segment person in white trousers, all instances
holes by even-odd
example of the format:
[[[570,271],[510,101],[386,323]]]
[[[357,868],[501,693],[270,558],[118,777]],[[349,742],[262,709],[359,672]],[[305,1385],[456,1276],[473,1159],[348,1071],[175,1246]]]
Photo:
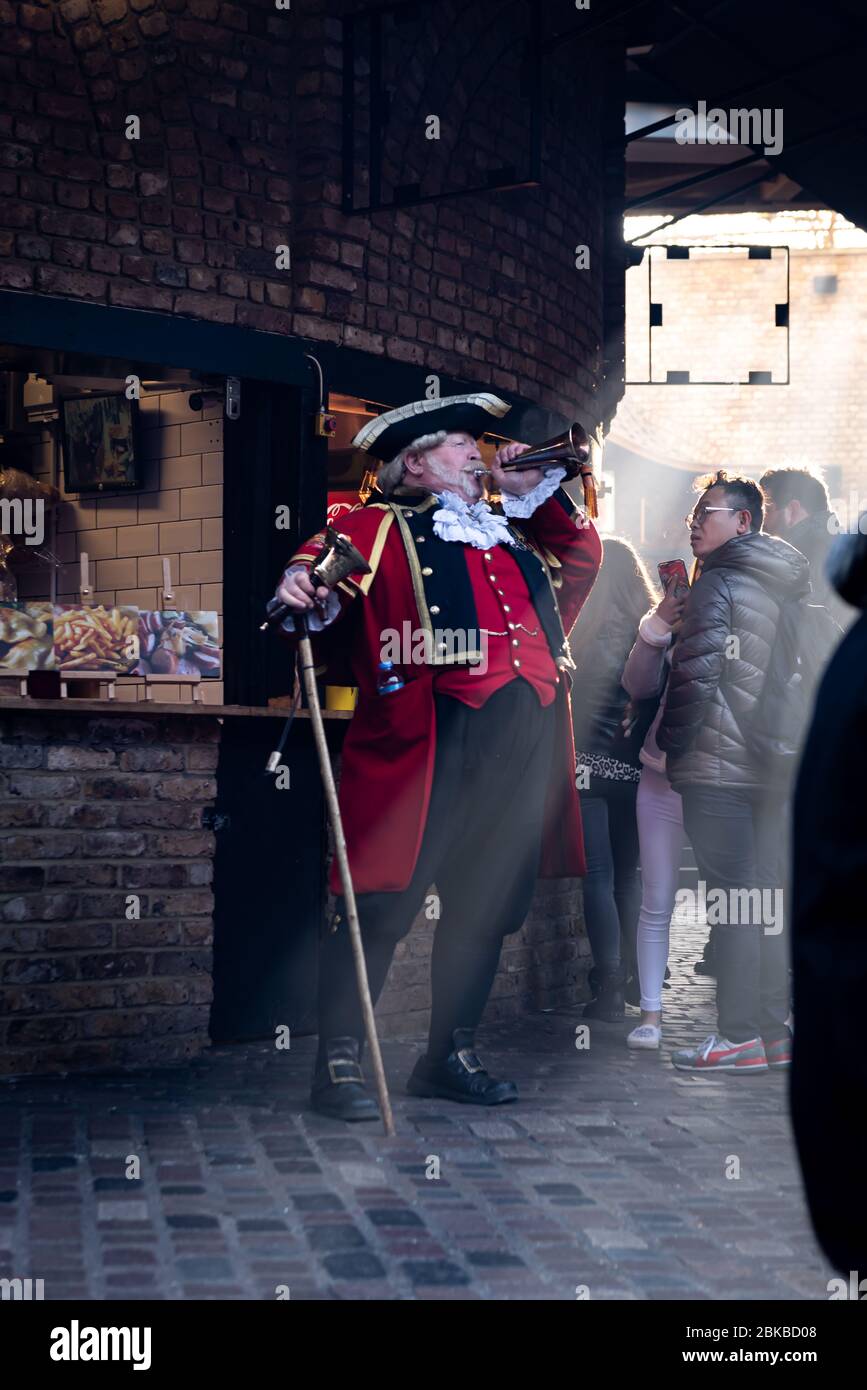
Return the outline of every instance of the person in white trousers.
[[[688,592],[672,578],[660,603],[642,618],[635,643],[626,662],[622,678],[623,687],[634,701],[663,696],[639,755],[642,767],[637,796],[637,814],[642,884],[642,900],[637,931],[637,957],[640,987],[641,1022],[627,1036],[627,1045],[634,1049],[659,1049],[662,1029],[662,989],[668,957],[670,922],[675,903],[684,831],[681,798],[671,787],[665,769],[666,755],[658,748],[655,735],[663,713],[671,646],[675,629],[679,626]]]

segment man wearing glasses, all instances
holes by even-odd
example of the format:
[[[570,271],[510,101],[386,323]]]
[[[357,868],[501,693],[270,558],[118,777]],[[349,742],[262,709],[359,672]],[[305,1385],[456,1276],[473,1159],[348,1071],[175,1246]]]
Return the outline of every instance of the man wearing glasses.
[[[709,925],[714,926],[719,1029],[697,1047],[676,1051],[671,1059],[680,1070],[754,1072],[790,1066],[788,959],[784,937],[778,869],[784,820],[782,804],[750,749],[749,728],[761,695],[783,602],[809,591],[809,566],[803,555],[783,540],[762,534],[763,496],[755,482],[721,472],[697,485],[704,488],[689,522],[692,550],[702,569],[690,597],[673,659],[665,710],[656,740],[666,754],[670,783],[682,796],[685,827],[693,847],[707,897]]]

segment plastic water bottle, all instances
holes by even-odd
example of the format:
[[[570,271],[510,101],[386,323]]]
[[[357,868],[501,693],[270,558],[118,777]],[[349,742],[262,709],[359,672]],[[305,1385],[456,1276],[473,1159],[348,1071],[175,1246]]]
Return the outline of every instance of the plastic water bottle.
[[[393,663],[389,660],[379,662],[379,675],[377,691],[378,695],[386,695],[397,691],[403,688],[405,683],[401,677],[394,669]]]

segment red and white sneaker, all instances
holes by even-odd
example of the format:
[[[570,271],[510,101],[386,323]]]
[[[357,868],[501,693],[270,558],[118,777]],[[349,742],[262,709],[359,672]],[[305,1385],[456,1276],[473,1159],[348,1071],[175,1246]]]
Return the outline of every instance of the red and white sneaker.
[[[769,1069],[787,1069],[791,1067],[792,1057],[792,1037],[788,1037],[764,1044]]]
[[[712,1070],[729,1070],[741,1072],[768,1071],[768,1061],[762,1039],[757,1038],[741,1043],[734,1043],[713,1033],[696,1048],[675,1050],[672,1054],[673,1065],[678,1069],[700,1072]]]

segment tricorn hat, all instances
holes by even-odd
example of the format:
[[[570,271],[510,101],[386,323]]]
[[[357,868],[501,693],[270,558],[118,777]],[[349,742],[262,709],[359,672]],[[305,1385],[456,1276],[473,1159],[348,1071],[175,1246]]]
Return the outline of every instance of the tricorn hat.
[[[496,396],[486,393],[475,393],[469,395],[420,400],[388,411],[366,422],[352,442],[355,447],[368,453],[381,462],[388,462],[417,438],[444,430],[448,432],[467,432],[477,439],[507,414],[511,407]]]

